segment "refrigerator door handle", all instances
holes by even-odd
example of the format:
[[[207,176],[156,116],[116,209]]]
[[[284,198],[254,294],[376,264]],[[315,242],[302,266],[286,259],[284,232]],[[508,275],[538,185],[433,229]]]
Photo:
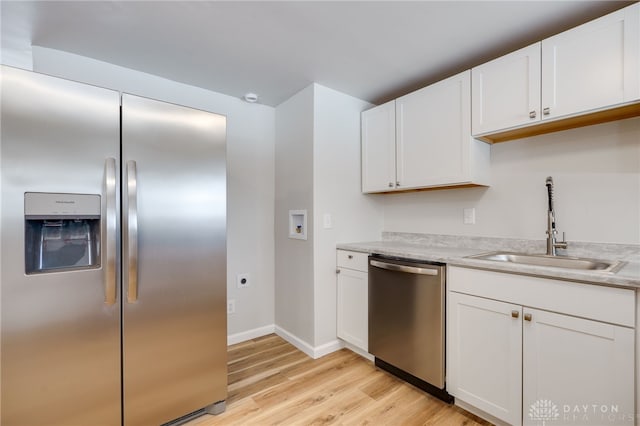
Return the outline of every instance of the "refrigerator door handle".
[[[115,305],[117,296],[116,257],[116,220],[116,161],[113,157],[105,159],[104,174],[104,186],[103,188],[104,200],[102,204],[102,235],[104,235],[105,253],[106,260],[104,268],[105,280],[105,305]]]
[[[138,278],[137,274],[138,266],[138,232],[137,209],[137,166],[135,161],[129,160],[126,166],[126,188],[127,192],[126,197],[125,219],[126,223],[124,227],[126,234],[124,241],[124,246],[126,267],[124,276],[126,281],[125,284],[127,288],[127,302],[132,303],[136,302],[138,297]]]

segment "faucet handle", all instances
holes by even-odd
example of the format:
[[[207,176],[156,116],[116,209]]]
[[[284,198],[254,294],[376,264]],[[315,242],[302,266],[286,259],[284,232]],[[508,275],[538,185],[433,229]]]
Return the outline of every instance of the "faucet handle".
[[[563,249],[567,249],[568,245],[568,244],[566,240],[566,234],[567,233],[563,232],[563,237],[562,241],[558,241],[554,243],[554,245],[556,248]]]

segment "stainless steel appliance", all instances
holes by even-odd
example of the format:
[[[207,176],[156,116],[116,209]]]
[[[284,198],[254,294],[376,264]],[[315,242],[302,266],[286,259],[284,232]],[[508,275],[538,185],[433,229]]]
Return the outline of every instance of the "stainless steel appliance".
[[[453,399],[445,390],[445,265],[373,256],[369,256],[369,352],[375,356],[375,364],[390,372],[450,403]]]
[[[1,283],[1,424],[6,425],[159,425],[205,408],[212,412],[223,411],[227,393],[226,354],[226,220],[225,117],[219,115],[3,66],[1,70]]]

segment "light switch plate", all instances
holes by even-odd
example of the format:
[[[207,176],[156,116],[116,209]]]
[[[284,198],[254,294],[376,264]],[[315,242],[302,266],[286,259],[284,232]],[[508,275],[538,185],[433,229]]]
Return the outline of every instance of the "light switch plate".
[[[325,213],[323,217],[323,225],[325,229],[331,229],[332,227],[332,217],[330,213]]]
[[[463,223],[466,224],[475,224],[476,221],[475,216],[475,208],[465,208],[463,211]]]

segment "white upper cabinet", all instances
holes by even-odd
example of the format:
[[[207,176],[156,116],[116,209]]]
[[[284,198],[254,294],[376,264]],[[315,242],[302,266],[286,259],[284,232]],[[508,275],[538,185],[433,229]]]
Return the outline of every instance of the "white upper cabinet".
[[[640,4],[635,4],[550,38],[542,41],[542,106],[544,117],[554,118],[607,107],[640,99]]]
[[[541,42],[532,45],[472,69],[472,134],[482,134],[498,129],[502,129],[534,123],[540,121],[541,115],[540,107],[541,103],[541,78],[540,74]]]
[[[399,98],[396,101],[396,137],[397,183],[399,189],[413,189],[428,186],[436,186],[468,182],[470,178],[467,173],[469,168],[470,154],[469,146],[471,142],[470,129],[470,72],[466,71]]]
[[[472,70],[472,135],[487,141],[498,142],[640,115],[640,4],[637,3],[605,16],[479,66]]]
[[[395,135],[396,129],[395,112],[395,101],[391,101],[363,112],[361,118],[362,144],[361,148],[362,160],[362,192],[380,192],[392,190],[395,186],[396,180]]]
[[[470,108],[470,70],[459,74],[399,98],[395,100],[395,115],[391,114],[392,101],[362,113],[362,192],[383,192],[453,186],[488,185],[489,145],[471,138]],[[390,132],[392,127],[396,133],[393,138]]]

